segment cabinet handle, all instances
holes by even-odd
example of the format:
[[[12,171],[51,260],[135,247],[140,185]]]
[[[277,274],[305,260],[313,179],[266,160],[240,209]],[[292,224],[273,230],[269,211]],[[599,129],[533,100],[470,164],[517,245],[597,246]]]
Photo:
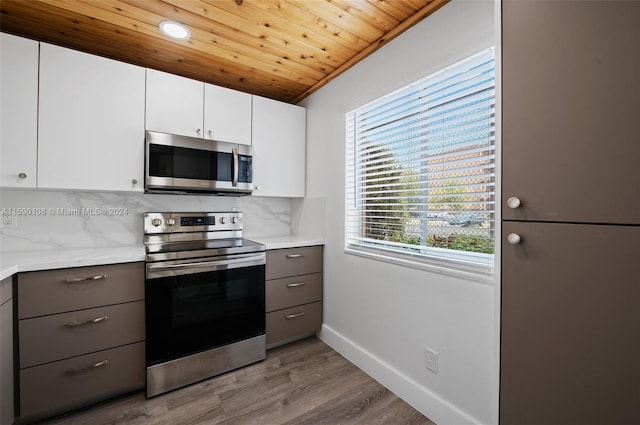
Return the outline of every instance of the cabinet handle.
[[[199,129],[196,129],[196,133],[199,135],[200,135],[201,129],[197,128]]]
[[[106,366],[108,364],[108,360],[104,360],[85,367],[79,368],[71,368],[66,370],[67,375],[68,374],[77,374],[86,372],[99,368]]]
[[[70,278],[66,279],[66,284],[80,283],[89,281],[93,281],[102,280],[107,278],[107,274],[102,274],[104,275],[98,275],[90,277],[78,278]]]
[[[304,257],[304,254],[290,254],[286,255],[286,258],[292,259]]]
[[[209,136],[212,136],[212,130],[208,130],[208,132],[207,132]]]
[[[508,207],[512,209],[516,209],[521,205],[521,201],[519,198],[515,197],[511,197],[507,199],[507,203]]]
[[[27,175],[26,173],[22,172],[18,174],[18,177],[21,179],[26,179]]]
[[[299,282],[295,283],[289,283],[286,285],[288,288],[292,288],[299,287],[305,285],[305,282]]]
[[[300,312],[300,313],[286,315],[285,318],[286,319],[288,320],[298,318],[304,316],[305,313],[304,312]]]
[[[513,245],[517,245],[521,242],[521,238],[518,234],[514,233],[512,233],[507,236],[507,240],[509,244]]]
[[[108,316],[103,316],[84,321],[74,321],[66,323],[64,326],[70,328],[87,325],[100,323],[108,320]]]
[[[132,179],[132,184],[136,185],[138,182],[138,180],[136,179]]]

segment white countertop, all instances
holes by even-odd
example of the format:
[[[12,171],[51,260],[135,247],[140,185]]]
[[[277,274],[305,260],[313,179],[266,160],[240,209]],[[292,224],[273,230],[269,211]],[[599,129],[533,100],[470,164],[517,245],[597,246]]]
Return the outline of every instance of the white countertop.
[[[0,281],[19,272],[36,271],[65,268],[144,261],[145,257],[145,251],[143,246],[127,246],[123,247],[87,248],[0,252]],[[269,237],[247,238],[256,242],[264,244],[267,249],[277,249],[308,246],[324,245],[324,240],[320,238],[315,238],[295,236],[278,236],[276,237]]]
[[[110,264],[145,261],[145,251],[143,246],[129,246],[125,247],[91,248],[46,250],[22,251],[0,252],[0,280],[10,276],[18,272],[35,271],[106,264]]]
[[[324,241],[322,238],[286,235],[288,236],[260,237],[255,238],[247,237],[251,240],[265,245],[267,250],[309,246],[324,245]]]

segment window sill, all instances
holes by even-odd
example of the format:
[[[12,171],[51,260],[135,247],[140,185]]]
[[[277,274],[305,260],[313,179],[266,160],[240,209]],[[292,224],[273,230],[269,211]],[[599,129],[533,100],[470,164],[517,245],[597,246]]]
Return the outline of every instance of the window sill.
[[[400,254],[395,254],[362,247],[346,247],[343,251],[347,254],[384,262],[401,266],[428,271],[434,273],[455,277],[491,286],[494,286],[495,278],[493,274],[494,266],[465,265],[464,268],[453,262],[446,265],[440,265],[447,262],[447,260],[431,259],[420,259]]]

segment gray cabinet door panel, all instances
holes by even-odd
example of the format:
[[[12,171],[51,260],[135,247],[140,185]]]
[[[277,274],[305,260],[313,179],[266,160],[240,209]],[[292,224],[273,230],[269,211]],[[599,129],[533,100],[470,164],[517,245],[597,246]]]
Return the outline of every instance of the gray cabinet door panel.
[[[503,105],[503,219],[563,222],[640,224],[640,72],[640,1],[552,1],[506,0],[502,5]],[[513,196],[520,198],[523,204],[517,209],[508,209],[505,200]]]
[[[13,423],[14,417],[14,386],[13,375],[14,371],[13,350],[13,313],[12,284],[13,276],[0,281],[0,354],[0,424],[9,424]]]
[[[587,225],[548,223],[504,222],[503,237],[515,232],[522,238],[519,245],[503,244],[502,255],[501,354],[500,417],[501,424],[562,424],[566,425],[611,424],[640,424],[640,266],[638,246],[640,239],[640,226]]]
[[[286,277],[322,272],[323,264],[323,246],[306,247],[281,249],[267,251],[266,268],[266,279],[268,280]]]
[[[309,303],[322,300],[323,291],[322,282],[322,273],[316,273],[312,274],[285,278],[266,281],[266,311],[269,312],[297,305]]]
[[[20,349],[20,368],[26,368],[40,364],[141,341],[145,340],[145,310],[143,301],[108,306],[23,320],[19,320]]]
[[[313,334],[316,330],[320,329],[322,322],[322,302],[311,303],[273,312],[266,313],[266,342],[267,346]]]
[[[144,262],[87,267],[20,273],[18,277],[18,314],[20,319],[64,312],[144,299]]]
[[[144,342],[129,345],[21,370],[20,375],[20,417],[26,417],[38,415],[52,414],[132,390],[142,388],[145,384],[145,355]]]

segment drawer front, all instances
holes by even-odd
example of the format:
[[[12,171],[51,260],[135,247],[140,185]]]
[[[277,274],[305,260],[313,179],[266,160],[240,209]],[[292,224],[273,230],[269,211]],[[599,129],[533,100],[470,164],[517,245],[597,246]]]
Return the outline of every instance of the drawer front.
[[[64,312],[126,302],[144,300],[144,262],[120,264],[22,273],[18,274],[18,315],[20,319]]]
[[[20,416],[25,417],[47,413],[57,413],[77,407],[125,392],[145,387],[145,357],[144,342],[130,345],[26,369],[20,370]]]
[[[266,279],[268,280],[300,275],[315,273],[319,273],[323,271],[323,246],[314,246],[312,247],[292,248],[267,251],[266,270]]]
[[[313,273],[315,274],[304,275],[266,281],[266,311],[269,312],[322,300],[323,291],[322,282],[322,273]]]
[[[19,321],[20,361],[20,369],[58,360],[145,340],[145,310],[143,301],[129,303],[21,320]]]
[[[322,301],[273,312],[266,314],[266,344],[268,345],[284,341],[293,339],[311,334],[320,328],[322,323]]]

